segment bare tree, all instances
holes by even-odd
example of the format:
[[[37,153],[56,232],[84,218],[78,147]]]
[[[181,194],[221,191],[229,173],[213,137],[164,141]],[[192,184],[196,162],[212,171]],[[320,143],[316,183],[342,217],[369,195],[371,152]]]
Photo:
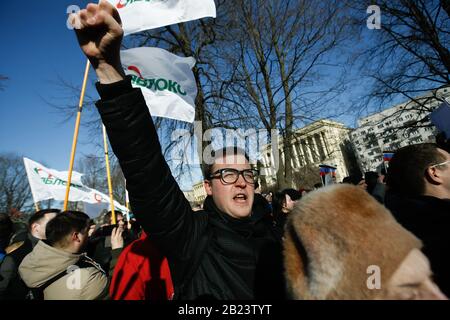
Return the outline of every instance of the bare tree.
[[[31,194],[31,190],[29,186],[27,176],[23,162],[22,157],[14,154],[0,154],[0,212],[12,212],[13,210],[24,211],[30,211],[33,205]]]
[[[339,60],[330,55],[338,52],[338,48],[343,45],[348,33],[345,32],[348,24],[343,16],[345,9],[337,0],[327,4],[311,3],[307,1],[268,1],[264,2],[239,0],[233,2],[234,11],[229,50],[225,51],[232,67],[232,78],[224,94],[232,107],[239,106],[242,111],[234,113],[236,119],[227,119],[232,122],[240,121],[240,125],[246,127],[262,127],[268,130],[277,129],[286,143],[283,143],[279,159],[283,155],[284,161],[280,161],[280,167],[277,173],[278,188],[292,187],[294,181],[292,161],[293,155],[292,144],[295,128],[320,118],[325,118],[333,113],[337,115],[338,108],[329,108],[331,103],[344,89],[341,76],[332,77],[326,76],[326,72],[340,74]]]
[[[375,2],[381,8],[381,29],[368,31],[365,23],[360,23],[361,30],[370,41],[367,41],[368,49],[364,49],[359,57],[362,63],[361,68],[363,76],[370,80],[367,97],[363,102],[364,110],[373,111],[403,100],[409,101],[404,110],[416,110],[422,116],[408,123],[408,127],[430,126],[425,117],[436,105],[433,101],[442,101],[443,97],[439,88],[450,86],[450,0],[406,0],[390,1],[384,0]],[[364,3],[356,2],[355,7],[360,12],[365,12]],[[400,117],[403,110],[399,111],[390,117]]]
[[[107,179],[107,174],[105,160],[104,156],[98,156],[91,154],[82,157],[77,163],[77,171],[83,174],[83,183],[87,186],[108,195],[109,191]],[[112,184],[113,198],[120,203],[125,205],[125,180],[119,164],[116,157],[110,157],[111,183]]]

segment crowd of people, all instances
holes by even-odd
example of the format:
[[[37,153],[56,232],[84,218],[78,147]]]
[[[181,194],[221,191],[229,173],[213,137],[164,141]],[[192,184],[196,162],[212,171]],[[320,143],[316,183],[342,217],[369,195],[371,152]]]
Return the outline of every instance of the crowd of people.
[[[99,81],[96,86],[101,99],[96,104],[110,141],[126,178],[131,207],[139,227],[126,223],[121,214],[117,215],[117,224],[110,227],[111,219],[108,215],[104,226],[94,226],[88,216],[82,212],[51,210],[38,211],[30,219],[26,233],[15,234],[12,222],[6,214],[0,214],[0,299],[274,299],[445,299],[450,293],[450,269],[447,257],[450,244],[448,237],[450,206],[450,155],[448,146],[429,143],[408,146],[396,151],[385,175],[374,173],[348,177],[341,183],[323,187],[319,186],[314,191],[289,189],[265,194],[258,193],[258,171],[252,168],[244,151],[233,146],[214,151],[212,162],[204,164],[204,184],[207,195],[201,210],[192,209],[172,175],[163,155],[155,127],[141,91],[132,87],[130,77],[123,73],[119,52],[123,32],[115,10],[107,1],[96,5],[91,4],[78,14],[81,26],[76,32],[80,46],[94,67]]]

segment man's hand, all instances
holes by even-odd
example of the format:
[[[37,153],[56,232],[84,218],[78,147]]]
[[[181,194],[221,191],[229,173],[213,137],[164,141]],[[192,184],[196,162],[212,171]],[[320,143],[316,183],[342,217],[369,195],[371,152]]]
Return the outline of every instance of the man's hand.
[[[125,76],[121,65],[120,56],[120,48],[123,35],[123,30],[121,26],[121,21],[117,10],[107,1],[101,0],[99,4],[88,4],[86,9],[81,10],[76,14],[72,14],[70,21],[75,28],[76,33],[80,47],[94,68],[101,83],[106,84],[122,80]]]
[[[111,239],[111,248],[112,250],[116,249],[123,248],[124,244],[124,240],[122,236],[123,230],[124,232],[123,227],[117,227],[112,230]]]

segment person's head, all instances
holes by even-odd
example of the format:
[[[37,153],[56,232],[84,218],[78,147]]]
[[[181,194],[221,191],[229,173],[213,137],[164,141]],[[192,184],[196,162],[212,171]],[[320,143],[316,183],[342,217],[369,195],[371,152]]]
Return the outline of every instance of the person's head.
[[[12,237],[13,231],[13,224],[8,214],[4,213],[0,213],[0,251],[5,249],[9,242],[11,235]]]
[[[281,193],[284,194],[284,197],[282,205],[282,212],[287,213],[291,212],[296,202],[301,199],[301,195],[300,192],[294,189],[289,188],[282,191]]]
[[[323,188],[306,195],[295,207],[289,216],[286,228],[284,247],[286,278],[289,290],[294,299],[402,299],[406,297],[439,299],[444,297],[431,280],[428,261],[420,250],[422,244],[414,235],[397,223],[389,211],[366,192],[359,188],[348,184],[340,184]]]
[[[84,249],[88,240],[88,232],[90,225],[90,219],[88,215],[82,212],[76,211],[64,211],[59,213],[51,220],[47,223],[46,232],[47,238],[46,240],[50,246],[58,248],[71,253],[81,253]]]
[[[45,210],[40,210],[36,212],[30,217],[28,221],[29,231],[33,237],[42,240],[46,239],[46,226],[48,222],[56,216],[61,210],[57,209],[43,209]]]
[[[450,198],[450,154],[436,145],[431,143],[424,143],[404,147],[396,151],[389,164],[386,182],[390,190],[398,194],[405,196],[409,196],[428,195],[440,198]]]
[[[257,170],[253,169],[249,162],[249,158],[242,149],[235,147],[221,148],[213,153],[213,160],[211,164],[206,164],[204,168],[204,184],[207,195],[211,196],[215,204],[219,210],[235,218],[240,218],[247,217],[251,214],[254,197],[254,184],[257,180],[258,175]]]
[[[352,175],[348,176],[343,179],[342,183],[353,184],[353,185],[357,185],[364,179],[360,173],[356,173],[354,174],[350,174]]]
[[[423,300],[446,299],[448,298],[442,293],[437,285],[432,281],[432,273],[428,259],[419,249],[413,249],[405,258],[389,280],[387,287],[383,296],[382,297],[383,299],[398,300]]]
[[[116,224],[118,224],[120,226],[124,226],[125,221],[124,220],[124,216],[122,212],[117,210],[115,210]],[[108,211],[105,215],[104,220],[104,224],[109,225],[113,224],[112,223],[112,211]]]

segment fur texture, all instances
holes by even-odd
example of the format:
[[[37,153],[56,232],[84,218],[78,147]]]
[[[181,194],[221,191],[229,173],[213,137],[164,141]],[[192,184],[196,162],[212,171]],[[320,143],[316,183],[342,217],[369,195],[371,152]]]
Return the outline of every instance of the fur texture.
[[[365,191],[353,185],[340,184],[319,189],[302,198],[289,216],[286,228],[284,248],[284,257],[287,286],[292,298],[297,299],[375,299],[383,296],[383,289],[396,269],[411,250],[415,248],[421,248],[421,242],[409,232],[398,224],[387,209],[381,205]],[[372,264],[381,268],[381,289],[369,289],[367,285],[368,278],[372,275],[366,271]]]

